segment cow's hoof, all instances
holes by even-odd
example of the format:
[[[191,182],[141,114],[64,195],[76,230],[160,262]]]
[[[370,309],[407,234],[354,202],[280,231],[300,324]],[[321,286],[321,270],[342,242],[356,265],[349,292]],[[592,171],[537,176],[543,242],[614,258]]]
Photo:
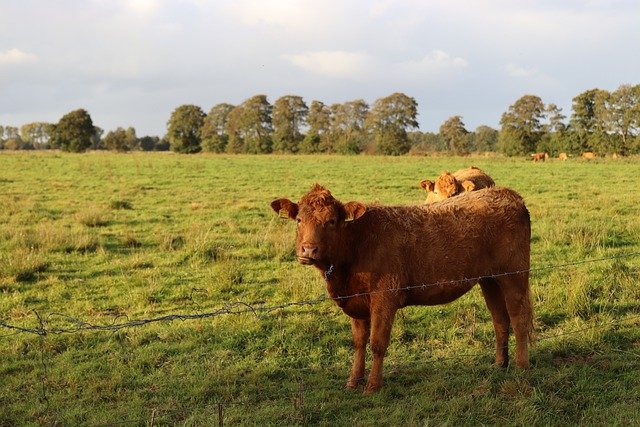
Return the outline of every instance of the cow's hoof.
[[[364,390],[363,394],[367,395],[376,393],[380,390],[381,386],[381,384],[367,384],[367,385]]]
[[[349,380],[345,385],[345,389],[350,390],[355,390],[357,389],[359,384],[358,381]]]
[[[506,360],[496,360],[494,364],[496,366],[502,368],[507,368],[509,363],[508,364],[508,359]]]

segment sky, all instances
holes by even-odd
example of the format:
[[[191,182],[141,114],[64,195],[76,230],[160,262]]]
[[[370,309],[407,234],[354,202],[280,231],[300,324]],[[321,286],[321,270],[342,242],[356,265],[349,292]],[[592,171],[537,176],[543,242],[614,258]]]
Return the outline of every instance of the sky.
[[[164,135],[171,112],[182,104],[197,104],[205,113],[221,102],[237,105],[255,95],[264,94],[271,103],[283,95],[301,95],[309,106],[314,99],[329,104],[362,99],[369,103],[399,91],[417,100],[420,131],[436,131],[449,116],[460,115],[468,131],[484,124],[498,129],[501,115],[523,94],[538,95],[545,104],[555,103],[570,117],[572,97],[595,87],[612,91],[622,84],[640,84],[640,1],[634,0],[368,0],[219,0],[0,0],[0,125],[18,126],[37,121],[56,123],[64,114],[79,108],[87,109],[95,125],[107,131],[133,126],[139,135]]]

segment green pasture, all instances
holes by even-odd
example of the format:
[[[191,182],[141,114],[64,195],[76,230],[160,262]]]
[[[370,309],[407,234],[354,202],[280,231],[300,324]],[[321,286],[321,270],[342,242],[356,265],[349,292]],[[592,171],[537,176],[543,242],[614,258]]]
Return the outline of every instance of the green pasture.
[[[0,403],[0,426],[41,425],[217,425],[221,409],[224,425],[640,425],[640,158],[532,162],[522,159],[487,157],[269,156],[86,153],[82,154],[1,152],[0,157],[0,323]],[[532,274],[537,342],[531,351],[531,370],[493,367],[494,332],[479,288],[447,306],[405,308],[396,318],[381,392],[371,396],[342,389],[350,370],[352,353],[349,320],[331,300],[316,301],[326,293],[322,279],[314,268],[297,264],[294,255],[294,224],[274,214],[268,204],[280,196],[296,200],[316,182],[326,185],[338,199],[395,204],[419,204],[425,199],[419,181],[474,164],[489,173],[499,185],[513,188],[523,196],[532,215]],[[70,331],[88,324],[106,326],[140,320],[144,322],[117,330]],[[144,323],[149,319],[180,314],[200,318]],[[245,313],[212,315],[221,308]],[[251,312],[251,308],[281,307],[273,310]],[[317,301],[299,307],[291,302]]]

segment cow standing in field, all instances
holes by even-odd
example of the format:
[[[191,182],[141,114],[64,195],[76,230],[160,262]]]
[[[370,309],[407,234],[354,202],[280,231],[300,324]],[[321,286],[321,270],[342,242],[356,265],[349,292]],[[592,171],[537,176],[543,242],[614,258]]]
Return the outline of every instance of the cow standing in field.
[[[420,185],[427,193],[426,203],[430,203],[446,199],[465,192],[496,186],[493,179],[479,168],[472,166],[472,167],[456,171],[453,174],[447,171],[443,173],[433,182],[429,180],[425,180],[421,181]]]
[[[584,152],[581,154],[581,158],[589,160],[594,159],[597,157],[595,153],[593,152]]]
[[[390,206],[368,205],[353,201],[344,204],[334,198],[328,190],[317,184],[296,203],[284,198],[273,201],[270,207],[282,217],[297,220],[296,255],[301,264],[315,266],[325,278],[329,295],[350,318],[355,353],[352,368],[346,387],[354,390],[364,375],[366,347],[368,341],[374,358],[364,393],[376,392],[382,385],[382,368],[396,311],[408,305],[432,305],[448,303],[467,293],[478,281],[492,318],[496,335],[495,362],[502,367],[508,364],[508,339],[510,326],[514,329],[516,340],[515,365],[524,368],[529,367],[528,342],[532,329],[532,307],[528,280],[530,261],[530,217],[522,198],[511,189],[491,188],[467,193],[435,204],[418,206]]]
[[[546,152],[543,152],[539,153],[535,153],[531,154],[532,161],[534,162],[543,161],[543,162],[549,158],[549,154]]]
[[[558,157],[559,160],[565,161],[567,160],[568,156],[565,152],[561,152]]]

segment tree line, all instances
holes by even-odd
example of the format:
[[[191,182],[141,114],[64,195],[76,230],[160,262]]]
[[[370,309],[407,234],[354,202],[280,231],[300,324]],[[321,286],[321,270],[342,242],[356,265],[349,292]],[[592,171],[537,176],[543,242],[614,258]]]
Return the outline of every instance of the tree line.
[[[497,151],[513,157],[543,151],[555,155],[561,152],[577,154],[588,151],[604,154],[640,154],[640,85],[622,85],[612,92],[600,89],[587,90],[573,98],[570,119],[554,104],[546,104],[536,95],[523,95],[501,115],[499,130],[483,125],[472,131],[467,130],[462,117],[456,115],[444,121],[437,132],[419,132],[417,118],[417,101],[402,93],[395,93],[376,100],[371,106],[361,99],[328,105],[314,99],[309,106],[300,96],[292,95],[281,96],[272,105],[265,95],[256,95],[237,105],[222,103],[215,105],[206,113],[197,105],[181,105],[174,110],[168,120],[166,135],[138,137],[134,128],[120,128],[106,133],[94,124],[88,112],[82,108],[66,114],[55,124],[39,122],[26,124],[20,127],[0,126],[0,149],[60,149],[65,151],[82,152],[92,148],[119,151],[154,151],[171,150],[181,153],[199,152],[264,154],[271,153],[323,153],[356,154],[361,153],[393,155],[445,152],[458,155]]]

